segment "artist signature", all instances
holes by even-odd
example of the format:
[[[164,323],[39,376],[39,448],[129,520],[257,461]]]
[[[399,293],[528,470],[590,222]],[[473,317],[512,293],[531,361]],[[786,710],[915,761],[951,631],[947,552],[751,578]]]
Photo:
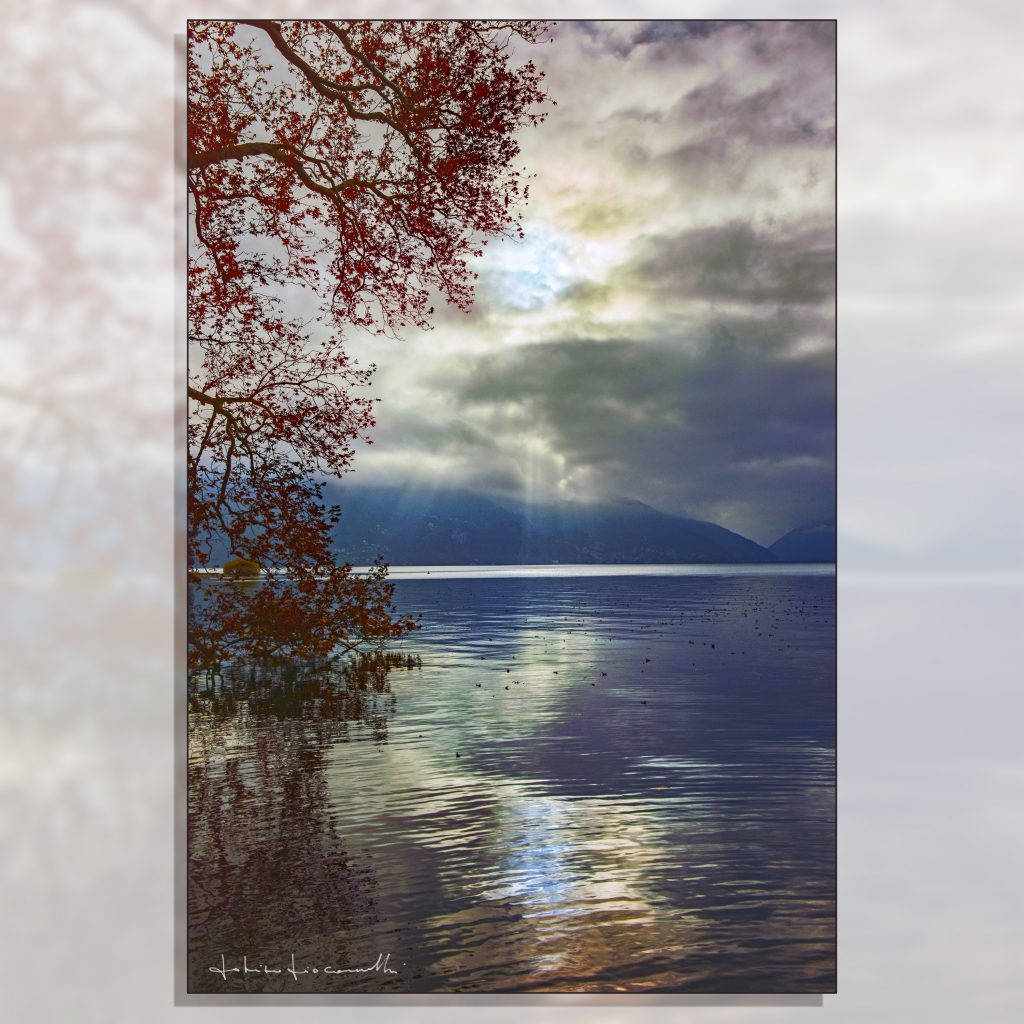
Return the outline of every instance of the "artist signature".
[[[243,956],[241,966],[228,966],[226,958],[222,953],[220,966],[212,966],[207,969],[211,972],[218,974],[226,981],[230,973],[272,975],[285,973],[291,975],[296,980],[302,975],[330,975],[378,973],[397,975],[399,972],[388,965],[392,954],[379,953],[375,962],[369,966],[359,967],[336,967],[332,966],[316,967],[305,966],[301,969],[297,967],[295,955],[291,954],[290,967],[272,967],[266,964],[261,964],[254,966],[248,964],[247,956]]]

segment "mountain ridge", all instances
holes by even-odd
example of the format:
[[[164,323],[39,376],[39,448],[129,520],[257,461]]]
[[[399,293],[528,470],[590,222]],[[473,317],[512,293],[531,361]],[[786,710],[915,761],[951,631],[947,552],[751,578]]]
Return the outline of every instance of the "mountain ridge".
[[[788,532],[769,545],[769,549],[779,561],[790,563],[834,563],[836,558],[836,526],[834,521],[820,521],[800,526]]]
[[[354,564],[369,564],[378,554],[391,564],[438,565],[442,564],[641,563],[770,563],[778,560],[770,550],[734,532],[711,522],[664,513],[632,498],[604,502],[531,505],[457,490],[411,491],[402,488],[328,485],[324,499],[342,508],[341,520],[333,532],[338,556]]]

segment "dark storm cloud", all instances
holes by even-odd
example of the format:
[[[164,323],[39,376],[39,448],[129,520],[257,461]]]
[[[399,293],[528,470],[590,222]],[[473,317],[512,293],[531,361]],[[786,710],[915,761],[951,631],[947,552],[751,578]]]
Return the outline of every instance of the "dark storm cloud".
[[[523,164],[534,175],[522,242],[491,244],[480,264],[473,316],[439,311],[437,341],[411,362],[397,359],[387,375],[403,410],[372,451],[381,476],[414,475],[434,486],[467,486],[539,501],[623,497],[713,520],[766,543],[795,527],[834,516],[834,30],[829,22],[592,22],[559,25],[552,45],[535,53],[556,106],[541,129],[523,135]]]
[[[817,305],[832,297],[834,290],[835,260],[832,227],[784,232],[757,231],[748,224],[736,221],[722,225],[648,239],[639,245],[635,257],[623,274],[635,287],[671,295],[704,299],[710,302],[726,301],[754,304]]]
[[[833,358],[830,353],[781,358],[775,346],[763,347],[760,339],[778,329],[752,320],[732,322],[719,337],[712,328],[703,339],[665,339],[646,343],[576,339],[538,344],[478,359],[448,384],[455,405],[476,416],[493,409],[513,410],[520,424],[541,433],[572,469],[587,469],[604,492],[630,497],[642,494],[668,511],[688,510],[769,542],[797,522],[832,515],[834,420]],[[505,418],[506,430],[517,424]]]

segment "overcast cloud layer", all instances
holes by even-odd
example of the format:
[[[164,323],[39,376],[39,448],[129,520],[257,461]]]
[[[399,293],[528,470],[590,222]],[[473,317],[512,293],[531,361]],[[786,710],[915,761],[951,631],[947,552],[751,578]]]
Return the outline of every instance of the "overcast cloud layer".
[[[795,526],[834,517],[834,35],[831,22],[576,23],[556,26],[553,43],[533,50],[556,104],[544,126],[524,133],[522,162],[535,177],[524,219],[526,241],[491,243],[480,263],[477,302],[472,315],[442,310],[435,330],[394,342],[352,340],[361,360],[379,365],[373,392],[382,399],[374,447],[359,452],[351,482],[454,486],[530,500],[635,497],[668,512],[705,517],[767,544]]]

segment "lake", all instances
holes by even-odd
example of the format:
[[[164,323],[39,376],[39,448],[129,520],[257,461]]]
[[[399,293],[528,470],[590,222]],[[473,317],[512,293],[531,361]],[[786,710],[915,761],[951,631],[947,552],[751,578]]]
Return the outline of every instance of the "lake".
[[[297,671],[189,683],[189,958],[191,992],[829,992],[835,988],[835,578],[833,566],[512,567],[395,567],[398,609],[422,616],[420,629],[382,656],[325,676]]]

